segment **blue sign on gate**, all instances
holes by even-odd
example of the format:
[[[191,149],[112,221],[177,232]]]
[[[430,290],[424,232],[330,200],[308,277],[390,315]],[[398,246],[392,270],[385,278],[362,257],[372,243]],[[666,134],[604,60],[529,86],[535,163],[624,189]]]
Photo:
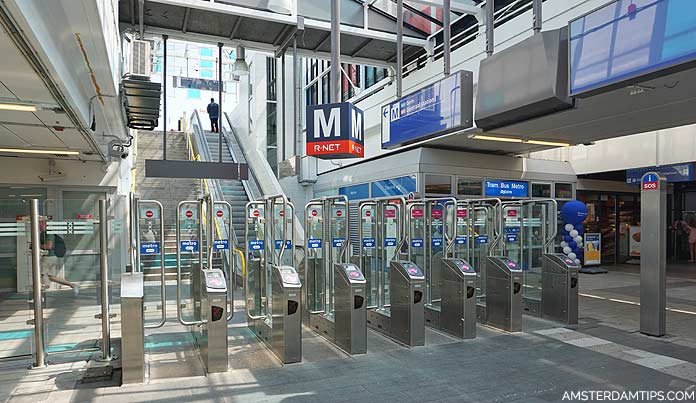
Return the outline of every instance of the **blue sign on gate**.
[[[433,238],[432,241],[432,246],[435,247],[441,247],[442,245],[443,239],[441,238]]]
[[[312,238],[307,240],[307,245],[308,249],[318,249],[322,247],[322,239]]]
[[[422,248],[423,246],[423,239],[412,239],[411,242],[411,247],[416,248]]]
[[[376,244],[375,238],[363,238],[362,241],[362,247],[365,248],[375,248],[375,242]]]
[[[466,245],[467,243],[467,238],[466,236],[462,236],[460,237],[456,237],[455,240],[455,244],[458,245]]]
[[[220,239],[222,240],[214,240],[214,249],[217,250],[225,250],[229,249],[229,240],[225,239]]]
[[[445,78],[416,91],[382,107],[382,120],[381,129],[383,149],[390,149],[435,137],[456,130],[473,126],[473,89],[472,73],[467,71],[459,71]]]
[[[140,254],[145,255],[155,254],[159,254],[160,252],[160,243],[158,242],[151,242],[147,243],[141,244],[140,249]]]
[[[335,247],[342,247],[345,241],[345,238],[333,238],[332,241],[332,246]]]
[[[199,247],[198,242],[198,240],[184,240],[180,241],[180,248],[181,252],[198,252]]]
[[[513,242],[517,242],[518,238],[518,235],[514,233],[509,233],[507,234],[506,235],[506,242],[511,243]]]
[[[276,250],[280,250],[282,245],[282,240],[275,240],[275,248]],[[285,243],[285,249],[290,249],[292,248],[292,244],[290,240],[286,240]]]
[[[476,237],[476,242],[480,244],[487,244],[488,242],[488,236],[486,235],[481,235]]]
[[[265,241],[261,239],[253,239],[248,241],[248,246],[249,250],[254,251],[264,250],[265,246]]]
[[[395,238],[385,238],[384,241],[384,246],[387,247],[391,247],[396,246],[397,242],[397,239]]]

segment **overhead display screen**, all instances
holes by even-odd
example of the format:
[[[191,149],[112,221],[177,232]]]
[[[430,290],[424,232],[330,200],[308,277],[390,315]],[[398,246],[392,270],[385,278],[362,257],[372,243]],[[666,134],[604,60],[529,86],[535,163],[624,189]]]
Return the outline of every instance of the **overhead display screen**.
[[[636,81],[642,77],[660,70],[681,65],[696,60],[696,0],[618,0],[577,19],[569,22],[569,50],[570,92],[574,97],[583,94],[590,95],[602,91],[602,88],[628,81]]]

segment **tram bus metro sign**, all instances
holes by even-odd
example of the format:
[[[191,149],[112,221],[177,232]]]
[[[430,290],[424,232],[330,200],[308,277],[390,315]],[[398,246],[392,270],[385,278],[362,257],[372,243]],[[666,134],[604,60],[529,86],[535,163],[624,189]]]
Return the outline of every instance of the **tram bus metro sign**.
[[[322,159],[333,159],[360,158],[364,157],[364,112],[349,102],[307,106],[306,155]]]

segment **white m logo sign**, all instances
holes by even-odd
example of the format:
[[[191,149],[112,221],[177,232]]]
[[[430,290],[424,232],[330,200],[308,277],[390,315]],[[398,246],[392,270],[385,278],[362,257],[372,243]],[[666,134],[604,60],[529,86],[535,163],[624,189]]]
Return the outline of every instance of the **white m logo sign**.
[[[314,126],[313,138],[317,139],[321,137],[329,138],[333,136],[340,137],[340,116],[341,108],[332,108],[330,111],[328,121],[327,120],[323,110],[321,109],[314,110],[313,120]]]
[[[351,133],[351,137],[361,142],[363,137],[363,115],[356,110],[357,109],[352,108],[351,111],[352,126]]]

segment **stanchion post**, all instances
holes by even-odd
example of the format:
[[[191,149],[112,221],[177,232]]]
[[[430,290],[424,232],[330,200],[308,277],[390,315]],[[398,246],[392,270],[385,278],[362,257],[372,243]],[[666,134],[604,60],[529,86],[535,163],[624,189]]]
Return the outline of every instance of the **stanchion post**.
[[[43,306],[42,296],[41,269],[41,255],[39,203],[39,199],[31,199],[31,240],[32,262],[32,282],[34,309],[34,332],[35,354],[35,361],[32,367],[37,368],[45,367],[46,363],[46,355],[44,339]]]

